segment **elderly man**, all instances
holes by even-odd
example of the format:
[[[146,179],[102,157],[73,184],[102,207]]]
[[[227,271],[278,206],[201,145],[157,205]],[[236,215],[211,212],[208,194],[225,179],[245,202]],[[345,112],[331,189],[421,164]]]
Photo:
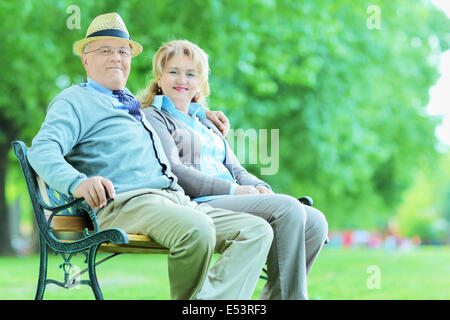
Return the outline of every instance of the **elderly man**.
[[[177,183],[158,137],[141,112],[139,103],[125,86],[130,70],[132,58],[142,53],[142,46],[132,40],[120,16],[116,12],[95,17],[87,31],[86,37],[74,44],[74,52],[79,54],[87,75],[87,82],[69,87],[56,96],[49,106],[46,118],[33,142],[28,154],[29,163],[43,179],[58,191],[71,194],[78,198],[84,198],[97,213],[101,228],[119,227],[129,233],[146,234],[169,249],[168,266],[171,295],[172,299],[250,299],[269,250],[273,237],[270,225],[264,220],[249,214],[213,208],[207,205],[191,202]],[[213,268],[209,268],[213,252],[222,253]],[[106,192],[113,200],[107,203]]]

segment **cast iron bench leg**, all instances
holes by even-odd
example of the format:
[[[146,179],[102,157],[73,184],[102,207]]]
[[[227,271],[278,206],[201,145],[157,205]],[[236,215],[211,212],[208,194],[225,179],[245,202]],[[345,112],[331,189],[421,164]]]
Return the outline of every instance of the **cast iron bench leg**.
[[[90,247],[89,251],[88,268],[89,276],[91,287],[97,300],[103,300],[103,296],[97,279],[95,265],[95,261],[98,249],[100,245],[97,245]]]
[[[43,238],[39,240],[40,252],[40,264],[39,273],[38,284],[35,297],[35,300],[42,300],[45,291],[47,274],[48,254],[47,250],[47,246]]]

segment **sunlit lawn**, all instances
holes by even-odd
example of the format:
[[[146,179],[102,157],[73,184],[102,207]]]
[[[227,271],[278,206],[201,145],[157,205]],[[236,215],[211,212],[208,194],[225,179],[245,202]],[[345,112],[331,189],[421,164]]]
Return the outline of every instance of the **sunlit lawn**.
[[[446,247],[423,247],[407,252],[398,252],[390,253],[383,250],[357,249],[325,248],[316,261],[309,278],[309,299],[450,299],[450,247]],[[120,255],[98,267],[98,276],[105,299],[169,299],[169,288],[167,272],[167,255]],[[7,257],[0,257],[0,299],[34,299],[39,264],[37,255],[23,258]],[[67,290],[51,284],[46,288],[45,299],[94,299],[93,294],[89,287],[83,286],[77,289]],[[59,268],[60,257],[51,255],[49,259],[49,277],[62,280],[62,272]],[[377,276],[372,272],[367,272],[370,265],[379,271],[379,289],[367,285],[369,277]],[[72,258],[72,263],[84,269],[83,256]],[[257,299],[265,280],[260,279],[253,298]],[[99,258],[105,257],[105,254],[99,254]],[[87,272],[82,278],[87,279]]]

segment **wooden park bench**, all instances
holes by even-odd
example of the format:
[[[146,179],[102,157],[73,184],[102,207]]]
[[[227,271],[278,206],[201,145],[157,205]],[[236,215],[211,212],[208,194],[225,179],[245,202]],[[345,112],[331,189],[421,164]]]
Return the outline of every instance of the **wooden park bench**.
[[[103,299],[102,293],[96,277],[96,266],[121,253],[143,253],[147,254],[166,253],[170,251],[147,236],[134,234],[126,234],[123,230],[115,228],[100,230],[97,218],[94,212],[83,199],[77,199],[58,192],[46,184],[34,171],[27,161],[27,147],[22,141],[13,141],[12,145],[16,156],[19,160],[26,182],[34,211],[34,215],[39,233],[39,243],[40,263],[38,283],[35,299],[42,299],[46,285],[51,283],[69,289],[79,284],[89,285],[92,289],[96,299]],[[49,248],[63,257],[62,267],[64,274],[64,282],[47,279],[47,265]],[[78,253],[86,255],[87,269],[69,278],[70,262],[71,258]],[[82,239],[70,241],[58,239],[55,232],[78,232],[82,234]],[[98,250],[105,252],[113,253],[100,261],[95,262]],[[78,281],[79,277],[88,270],[89,280]]]
[[[43,299],[46,285],[53,284],[69,289],[79,285],[87,285],[91,287],[96,299],[104,299],[96,275],[96,266],[122,253],[156,254],[169,253],[169,249],[156,242],[146,235],[128,234],[117,228],[106,229],[100,230],[98,221],[95,213],[83,199],[78,199],[58,192],[45,183],[34,171],[28,162],[26,145],[20,141],[14,141],[12,144],[15,154],[19,161],[27,186],[31,200],[39,235],[39,246],[40,262],[38,282],[35,299]],[[64,282],[47,278],[47,272],[48,254],[50,250],[62,257],[63,262],[60,266],[64,273]],[[87,268],[77,274],[70,276],[71,258],[80,253],[86,257]],[[75,240],[65,240],[57,236],[63,232],[76,232],[81,235],[81,239]],[[96,262],[97,251],[112,253],[105,258]],[[303,197],[298,200],[307,205],[312,205],[312,199],[308,197]],[[89,280],[79,280],[81,275],[88,271]],[[267,279],[264,275],[260,275],[262,279]]]

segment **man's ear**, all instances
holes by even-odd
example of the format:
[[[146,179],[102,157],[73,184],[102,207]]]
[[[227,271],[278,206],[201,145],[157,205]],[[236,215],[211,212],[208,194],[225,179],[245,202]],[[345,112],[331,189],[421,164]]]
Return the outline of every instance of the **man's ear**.
[[[83,54],[85,53],[81,54],[80,58],[81,58],[82,63],[86,70],[87,62],[87,58],[85,54]]]

